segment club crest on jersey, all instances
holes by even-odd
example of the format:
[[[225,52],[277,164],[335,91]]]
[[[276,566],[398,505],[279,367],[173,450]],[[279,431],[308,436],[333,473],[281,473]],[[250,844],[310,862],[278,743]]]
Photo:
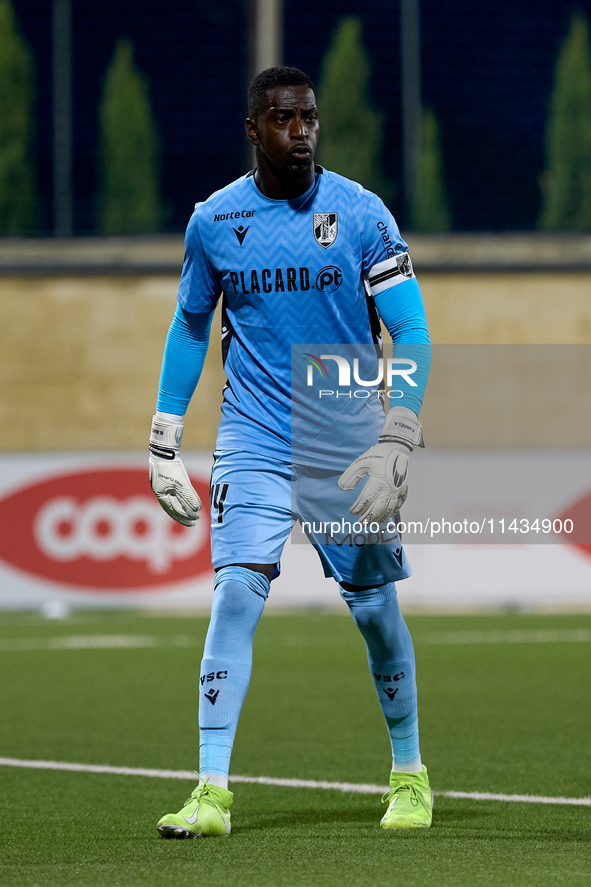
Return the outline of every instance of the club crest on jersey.
[[[329,248],[336,239],[338,230],[338,216],[336,212],[330,213],[313,213],[313,219],[314,235],[317,242],[324,248]]]

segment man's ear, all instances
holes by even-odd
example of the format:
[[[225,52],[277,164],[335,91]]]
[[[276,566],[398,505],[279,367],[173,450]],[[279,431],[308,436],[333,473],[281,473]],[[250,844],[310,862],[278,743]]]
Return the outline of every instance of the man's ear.
[[[253,146],[257,146],[260,144],[260,140],[257,127],[256,120],[253,118],[248,117],[245,121],[245,125],[247,137]]]

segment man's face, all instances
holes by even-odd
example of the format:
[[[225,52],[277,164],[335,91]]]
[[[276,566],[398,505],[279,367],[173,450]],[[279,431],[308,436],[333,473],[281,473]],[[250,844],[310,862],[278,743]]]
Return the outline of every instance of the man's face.
[[[287,179],[297,181],[308,178],[313,175],[314,159],[318,136],[318,114],[314,92],[306,86],[277,87],[268,91],[268,103],[261,111],[256,119],[248,118],[247,123],[247,131],[250,140],[265,157],[270,170],[280,179]]]

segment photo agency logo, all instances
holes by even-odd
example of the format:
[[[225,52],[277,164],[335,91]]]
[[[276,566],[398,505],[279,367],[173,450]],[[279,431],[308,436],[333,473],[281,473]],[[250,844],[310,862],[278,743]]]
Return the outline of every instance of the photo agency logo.
[[[318,388],[317,398],[347,398],[368,399],[375,396],[382,400],[386,397],[391,400],[403,398],[406,392],[397,385],[406,385],[412,388],[418,387],[416,382],[412,377],[418,369],[417,362],[413,358],[394,357],[390,358],[376,357],[375,350],[369,355],[366,348],[361,357],[347,357],[334,353],[317,355],[306,352],[302,355],[307,364],[306,373],[306,386],[317,389],[316,381],[327,386]],[[368,375],[374,378],[361,378]],[[334,362],[327,366],[328,361]]]

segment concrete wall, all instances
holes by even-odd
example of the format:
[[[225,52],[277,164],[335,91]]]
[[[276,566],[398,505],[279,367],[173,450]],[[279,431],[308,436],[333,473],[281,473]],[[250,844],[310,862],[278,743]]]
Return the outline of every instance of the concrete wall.
[[[583,344],[591,343],[591,273],[469,273],[426,273],[419,274],[433,343],[534,344],[548,343]]]
[[[174,312],[178,276],[128,276],[120,277],[0,277],[0,388],[0,448],[5,451],[144,449],[155,406],[160,365],[167,330]],[[224,376],[220,366],[219,322],[212,333],[212,345],[198,393],[192,402],[185,446],[208,449],[212,448]]]
[[[160,365],[166,333],[173,314],[182,252],[182,238],[134,242],[129,249],[114,241],[66,245],[23,242],[0,244],[0,451],[144,450],[156,397]],[[569,256],[570,265],[583,270],[561,271],[559,259],[543,273],[520,270],[536,264],[535,250],[547,257],[546,241],[537,241],[516,255],[498,242],[496,254],[475,252],[474,238],[454,248],[454,239],[417,239],[412,246],[434,343],[591,343],[591,267]],[[215,439],[224,375],[221,369],[219,315],[213,325],[211,344],[202,380],[188,412],[184,448],[212,449]],[[445,416],[438,416],[429,433],[429,445],[457,445],[461,442],[445,426]],[[484,409],[479,424],[481,444],[491,439],[484,424],[489,411]],[[503,256],[502,271],[495,271],[495,257]],[[591,430],[585,431],[580,443],[591,443]],[[458,259],[463,247],[466,260],[463,265]],[[446,267],[445,255],[454,258]],[[507,255],[514,265],[507,269]]]

